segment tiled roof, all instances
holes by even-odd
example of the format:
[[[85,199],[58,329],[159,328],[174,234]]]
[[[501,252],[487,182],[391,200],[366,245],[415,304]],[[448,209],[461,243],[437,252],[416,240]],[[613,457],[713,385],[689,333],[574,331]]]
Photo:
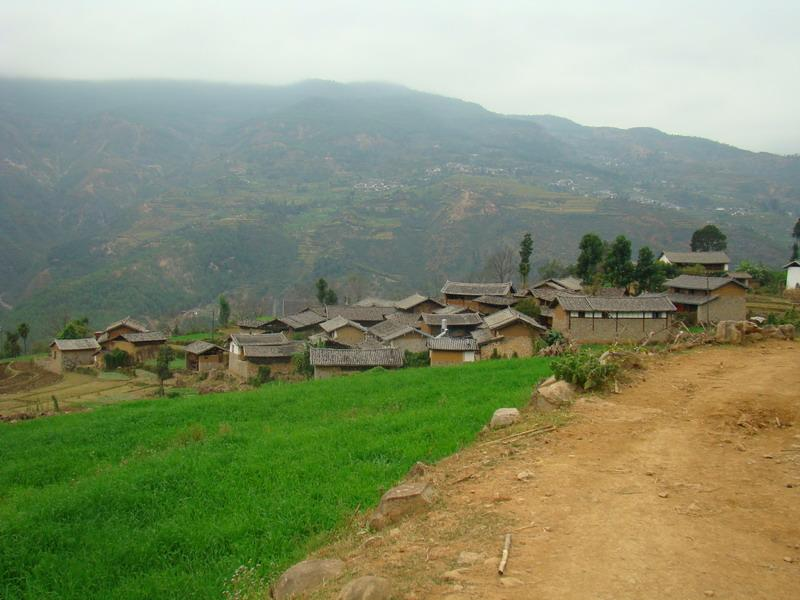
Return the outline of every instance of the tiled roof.
[[[481,283],[455,282],[447,280],[441,292],[448,295],[475,296],[475,297],[487,295],[500,296],[508,295],[513,293],[513,286],[511,282],[494,283]]]
[[[704,295],[699,295],[680,293],[671,293],[667,295],[674,304],[678,304],[698,306],[706,304],[717,299],[719,296]]]
[[[800,260],[793,260],[788,263],[781,268],[784,269],[788,269],[791,267],[800,267]]]
[[[620,297],[612,298],[592,296],[564,295],[557,296],[558,303],[567,311],[600,312],[673,312],[677,309],[665,294],[659,295],[644,295],[636,297]]]
[[[508,308],[492,314],[485,317],[485,322],[488,328],[492,330],[500,329],[516,322],[522,322],[541,330],[547,329],[540,324],[533,318],[511,308]]]
[[[478,342],[474,339],[470,337],[444,337],[430,338],[426,343],[428,348],[432,350],[455,351],[474,351],[478,349]]]
[[[356,367],[373,367],[377,366],[388,367],[401,367],[403,363],[403,353],[399,350],[392,348],[381,348],[367,349],[361,348],[345,349],[310,348],[310,361],[313,366]]]
[[[325,332],[330,333],[346,326],[350,326],[360,330],[361,331],[366,331],[366,328],[360,324],[340,316],[337,316],[320,324],[320,326]]]
[[[482,323],[484,319],[477,313],[471,312],[461,313],[448,315],[434,314],[423,314],[422,317],[424,323],[428,325],[439,326],[444,319],[448,326],[476,326]]]
[[[730,262],[730,259],[726,253],[721,251],[701,252],[678,252],[664,251],[660,256],[666,258],[670,263],[677,264],[687,264],[691,265],[698,264],[702,265],[709,264],[726,264]]]
[[[442,303],[430,297],[415,293],[396,302],[395,307],[400,310],[410,310],[419,305],[427,301],[433,302],[443,307]]]
[[[126,317],[122,319],[113,323],[106,327],[104,331],[107,332],[115,328],[122,326],[126,326],[139,332],[145,332],[149,329],[144,325],[130,317]]]
[[[242,347],[245,358],[286,358],[303,351],[305,344],[299,341],[276,345],[250,345]]]
[[[346,319],[363,324],[365,322],[374,323],[385,320],[386,315],[396,312],[393,307],[366,307],[350,305],[326,306],[326,313],[329,320],[335,317],[340,316]]]
[[[237,322],[237,326],[241,328],[252,329],[259,329],[265,326],[270,321],[259,319],[242,319]]]
[[[376,307],[391,308],[395,307],[396,303],[395,301],[382,298],[374,297],[368,297],[354,303],[353,306],[368,307]]]
[[[442,315],[447,315],[468,312],[468,309],[464,307],[455,305],[447,305],[439,309],[435,310],[433,314]]]
[[[315,310],[306,309],[306,310],[282,317],[276,320],[285,324],[289,327],[297,330],[317,325],[325,321],[326,317],[314,311]]]
[[[230,339],[240,346],[257,346],[278,345],[287,343],[290,340],[281,332],[279,333],[265,333],[257,334],[241,333],[231,334]]]
[[[406,324],[399,320],[389,319],[370,328],[367,332],[382,340],[389,341],[406,334],[410,333],[414,333],[422,336],[429,337],[428,335]]]
[[[715,290],[728,284],[732,283],[740,287],[747,287],[740,282],[729,277],[710,277],[684,274],[675,278],[665,281],[664,285],[670,288],[681,289],[704,290]]]
[[[59,350],[64,351],[95,350],[99,349],[101,347],[95,338],[83,338],[81,339],[55,339],[50,345],[55,345]]]
[[[219,346],[202,340],[198,340],[186,345],[184,349],[186,353],[194,354],[198,355],[203,354],[211,350],[224,350]]]
[[[731,271],[727,273],[728,277],[739,279],[752,279],[752,275],[745,271]]]
[[[546,288],[558,290],[566,290],[580,292],[582,288],[582,283],[580,279],[569,276],[571,277],[559,278],[551,278],[540,281],[531,286],[531,290]]]
[[[164,333],[157,331],[148,331],[144,332],[127,333],[120,336],[127,341],[134,344],[138,343],[161,342],[166,342],[167,338]]]
[[[515,304],[519,301],[519,298],[506,296],[496,296],[485,295],[476,297],[474,301],[480,303],[491,306],[511,306]]]

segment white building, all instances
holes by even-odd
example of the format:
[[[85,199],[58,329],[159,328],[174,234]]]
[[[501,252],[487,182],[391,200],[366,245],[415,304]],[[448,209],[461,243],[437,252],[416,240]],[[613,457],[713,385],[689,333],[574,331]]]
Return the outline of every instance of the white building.
[[[800,288],[800,260],[793,260],[783,267],[787,272],[786,289],[795,289]]]

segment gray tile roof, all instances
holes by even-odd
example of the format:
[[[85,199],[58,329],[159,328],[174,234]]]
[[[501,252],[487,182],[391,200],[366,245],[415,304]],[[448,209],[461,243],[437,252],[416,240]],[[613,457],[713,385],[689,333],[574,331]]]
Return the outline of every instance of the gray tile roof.
[[[95,338],[83,338],[81,339],[56,339],[52,341],[50,345],[54,345],[61,351],[99,350],[100,346]]]
[[[419,305],[427,301],[433,302],[441,306],[444,304],[430,297],[415,293],[396,302],[395,307],[400,310],[410,310]]]
[[[358,301],[353,304],[353,306],[368,307],[376,307],[391,308],[395,307],[396,303],[395,301],[377,297],[368,297]]]
[[[567,311],[598,312],[674,312],[676,308],[665,294],[657,295],[644,295],[636,297],[617,297],[613,298],[592,296],[580,296],[563,294],[557,296],[557,301]]]
[[[475,297],[484,295],[501,296],[508,295],[514,292],[512,282],[490,283],[482,283],[456,282],[447,280],[441,292],[448,295],[471,296]]]
[[[444,337],[430,338],[426,343],[427,347],[432,350],[453,351],[476,351],[478,348],[478,342],[474,339],[470,337]]]
[[[531,290],[546,288],[561,290],[567,290],[579,292],[582,290],[582,283],[580,279],[569,276],[571,277],[559,278],[551,278],[540,281],[531,286]]]
[[[396,311],[393,307],[366,307],[350,305],[326,306],[326,313],[329,320],[339,316],[352,321],[360,323],[376,323],[384,320],[387,315]]]
[[[519,298],[508,296],[497,296],[483,295],[475,298],[475,302],[485,304],[491,306],[511,306],[519,302]]]
[[[288,358],[304,350],[305,344],[301,341],[297,341],[276,345],[250,345],[242,347],[245,358]]]
[[[111,324],[104,329],[105,333],[115,328],[122,326],[126,326],[139,332],[145,332],[149,329],[144,325],[130,317],[126,317],[122,319]]]
[[[484,321],[478,313],[470,312],[451,314],[452,315],[430,314],[427,313],[422,315],[422,320],[426,325],[435,326],[440,326],[444,319],[448,327],[452,326],[456,327],[461,326],[475,326],[479,325]]]
[[[127,333],[120,336],[127,341],[134,344],[141,343],[166,342],[167,337],[164,333],[157,331],[148,331],[144,332]]]
[[[303,311],[282,317],[275,320],[285,324],[292,329],[298,330],[317,325],[327,320],[326,317],[313,310],[307,309]]]
[[[381,348],[367,349],[361,348],[345,349],[310,348],[310,358],[312,366],[355,367],[373,367],[377,366],[388,367],[401,367],[403,363],[403,353],[399,350],[392,348]]]
[[[222,351],[223,349],[218,345],[201,340],[192,342],[184,347],[184,352],[197,355],[203,354],[211,350]]]
[[[544,332],[546,328],[540,324],[533,318],[511,308],[507,308],[487,316],[484,319],[487,327],[492,330],[496,330],[507,326],[517,322],[525,323]]]
[[[238,345],[243,346],[255,346],[278,345],[287,343],[290,340],[281,332],[279,333],[262,333],[258,334],[240,333],[232,334],[228,337]]]
[[[669,288],[699,290],[715,290],[728,284],[732,283],[740,287],[747,287],[738,281],[729,277],[711,277],[683,274],[675,278],[665,281],[663,284]]]
[[[468,312],[467,308],[461,306],[451,305],[447,305],[439,309],[435,310],[433,314],[441,315],[445,315],[461,313]]]
[[[401,320],[389,319],[370,328],[368,332],[372,335],[384,341],[390,341],[404,335],[410,333],[414,333],[424,337],[429,337],[428,335],[404,323]]]
[[[342,316],[337,316],[320,324],[320,326],[326,333],[330,333],[346,326],[350,326],[362,331],[366,331],[366,328],[358,323],[345,318]]]
[[[701,252],[680,252],[664,251],[659,258],[665,257],[671,264],[686,264],[691,265],[698,264],[702,265],[711,264],[725,264],[730,263],[730,259],[726,253],[721,251]]]
[[[674,304],[678,304],[698,306],[703,305],[716,300],[719,296],[704,295],[706,294],[699,295],[680,293],[669,293],[668,297]]]
[[[252,329],[259,329],[263,327],[270,322],[269,320],[255,319],[242,319],[237,322],[237,326],[241,328]]]

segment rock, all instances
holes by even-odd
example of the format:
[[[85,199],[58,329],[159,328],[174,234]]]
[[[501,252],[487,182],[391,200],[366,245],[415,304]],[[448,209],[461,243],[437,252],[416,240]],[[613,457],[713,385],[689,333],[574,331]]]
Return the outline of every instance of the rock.
[[[290,568],[282,574],[272,589],[272,597],[276,600],[282,600],[296,597],[320,586],[339,575],[344,569],[346,563],[337,559],[313,559],[300,562]]]
[[[500,408],[495,411],[489,425],[491,429],[495,429],[507,427],[519,421],[520,417],[519,409],[513,408]]]
[[[794,561],[794,559],[790,556],[786,556],[782,559],[786,562],[789,563],[793,563]]]
[[[370,519],[369,525],[378,531],[390,524],[398,521],[404,516],[418,512],[429,507],[433,501],[434,495],[434,488],[430,483],[424,482],[402,484],[391,489],[384,494],[377,508]]]
[[[555,381],[551,383],[547,383],[548,380],[538,387],[534,393],[532,400],[536,409],[542,411],[554,410],[564,408],[572,404],[576,394],[576,389],[574,385],[564,381]]]
[[[363,576],[348,583],[342,590],[338,596],[339,600],[390,600],[394,594],[389,580],[381,577],[373,576]]]
[[[794,340],[796,332],[794,324],[785,324],[779,326],[779,330],[787,340]]]
[[[458,564],[463,565],[471,565],[476,563],[484,559],[484,555],[478,553],[466,551],[462,551],[459,555],[457,559]]]
[[[533,477],[534,475],[535,474],[530,471],[524,470],[526,471],[522,471],[517,474],[516,479],[520,481],[525,481]]]
[[[413,478],[424,476],[431,468],[431,466],[421,461],[417,461],[412,467],[409,471],[408,477]]]
[[[743,336],[742,331],[736,327],[737,322],[733,321],[720,321],[717,325],[715,336],[715,340],[719,343],[730,344],[741,344]]]
[[[664,491],[662,492],[661,492],[657,495],[661,498],[668,498],[669,494],[668,492]]]

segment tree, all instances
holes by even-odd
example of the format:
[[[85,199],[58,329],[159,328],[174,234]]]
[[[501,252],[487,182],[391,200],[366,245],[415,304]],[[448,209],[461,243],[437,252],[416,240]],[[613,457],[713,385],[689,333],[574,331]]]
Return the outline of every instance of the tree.
[[[175,357],[175,352],[169,345],[163,345],[159,350],[156,361],[156,371],[160,384],[160,395],[164,396],[164,380],[169,379],[172,374],[170,367],[170,364]]]
[[[514,254],[511,248],[507,246],[501,246],[490,255],[487,259],[485,269],[487,276],[494,281],[499,282],[505,282],[510,281],[513,272]]]
[[[329,287],[327,281],[323,278],[319,278],[316,283],[316,297],[321,304],[333,305],[338,302],[337,294]]]
[[[694,232],[691,239],[691,249],[693,252],[714,251],[724,251],[727,247],[727,238],[718,227],[712,224],[708,224]]]
[[[655,255],[649,247],[645,246],[639,250],[637,264],[634,270],[633,276],[638,285],[639,290],[652,292],[660,289],[665,279],[664,273],[655,259]]]
[[[579,246],[580,252],[576,266],[576,273],[583,281],[590,282],[600,266],[603,260],[604,250],[604,245],[602,240],[596,234],[588,233],[583,236]]]
[[[90,337],[90,332],[88,326],[88,317],[84,317],[79,319],[73,319],[66,324],[56,337],[59,339],[81,339]]]
[[[614,286],[626,288],[630,284],[633,279],[633,265],[631,261],[631,242],[624,235],[619,235],[611,245],[608,254],[603,263],[604,273],[606,282]]]
[[[527,287],[529,273],[531,268],[530,261],[533,248],[532,237],[530,233],[525,233],[521,242],[519,251],[520,261],[518,268],[522,281],[522,286]]]
[[[532,298],[524,298],[514,306],[514,309],[521,313],[536,319],[540,317],[541,311],[539,304]]]
[[[5,334],[5,340],[3,346],[3,357],[11,358],[21,355],[21,349],[19,343],[19,336],[18,332],[8,331]]]
[[[798,218],[793,228],[792,235],[792,237],[797,241],[795,242],[800,243],[800,218]]]
[[[19,324],[17,328],[17,332],[19,336],[23,341],[24,354],[27,354],[27,339],[30,332],[29,324],[23,322]]]
[[[790,261],[791,260],[796,260],[800,259],[800,244],[797,243],[799,242],[795,242],[792,247],[792,253]]]
[[[227,325],[230,318],[231,310],[229,303],[224,295],[220,295],[219,300],[219,321],[221,326],[223,327]]]
[[[551,259],[538,269],[538,274],[541,279],[559,278],[564,277],[570,274],[571,267],[564,265],[557,260]]]

